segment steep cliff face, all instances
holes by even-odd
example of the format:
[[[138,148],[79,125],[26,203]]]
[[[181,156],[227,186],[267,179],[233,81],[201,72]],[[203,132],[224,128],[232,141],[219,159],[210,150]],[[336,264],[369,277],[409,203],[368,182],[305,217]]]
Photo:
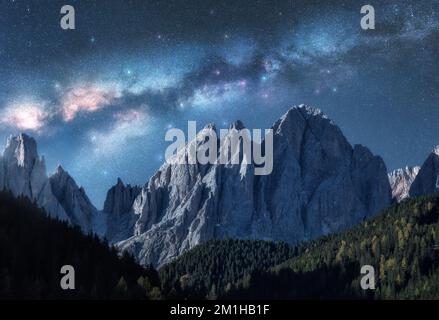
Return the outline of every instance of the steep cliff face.
[[[83,189],[78,187],[73,179],[60,166],[56,173],[50,177],[47,176],[44,158],[39,157],[37,149],[37,145],[34,139],[24,134],[21,134],[15,137],[11,136],[8,140],[3,155],[0,159],[0,189],[4,189],[9,191],[16,196],[25,196],[35,201],[38,205],[46,210],[50,216],[67,221],[73,224],[81,227],[84,232],[89,233],[95,229],[94,222],[99,216],[97,211],[88,199]]]
[[[36,143],[34,139],[24,134],[15,137],[11,137],[7,140],[7,144],[1,161],[2,167],[0,171],[0,187],[11,191],[14,196],[24,196],[36,199],[42,190],[47,178],[44,158],[38,156]]]
[[[439,192],[439,146],[437,146],[430,154],[426,160],[421,167],[417,176],[411,186],[410,191],[410,196],[413,197],[423,195],[431,194]]]
[[[178,164],[184,161],[176,161],[164,164],[143,189],[135,201],[133,211],[140,217],[135,225],[135,236],[118,244],[119,248],[133,253],[142,264],[162,265],[199,243],[214,238],[243,238],[281,240],[293,244],[345,228],[377,213],[391,202],[391,191],[384,163],[380,157],[372,155],[367,148],[360,146],[351,147],[337,126],[318,110],[304,105],[290,109],[273,127],[273,172],[265,176],[254,175],[254,165],[241,162],[237,164]],[[186,159],[192,146],[202,151],[215,130],[214,126],[208,126],[201,131],[196,138],[177,154],[174,158]],[[226,139],[242,139],[243,124],[237,122],[218,150],[218,159],[230,149]]]
[[[83,188],[79,187],[71,176],[59,165],[55,173],[49,179],[52,192],[55,197],[61,205],[69,220],[73,224],[81,227],[82,230],[86,233],[92,233],[94,231],[95,218],[97,217],[98,213],[97,209],[92,205]]]
[[[133,187],[130,185],[125,186],[122,180],[118,179],[117,184],[108,190],[103,211],[106,216],[106,238],[112,243],[121,241],[133,235],[134,231],[134,225],[138,217],[133,210],[133,204],[137,196],[138,196],[142,188],[135,186]]]
[[[420,169],[419,165],[414,167],[407,167],[399,169],[392,171],[389,175],[389,181],[391,186],[392,192],[392,196],[398,203],[405,199],[409,197],[410,188],[413,182],[417,176]]]

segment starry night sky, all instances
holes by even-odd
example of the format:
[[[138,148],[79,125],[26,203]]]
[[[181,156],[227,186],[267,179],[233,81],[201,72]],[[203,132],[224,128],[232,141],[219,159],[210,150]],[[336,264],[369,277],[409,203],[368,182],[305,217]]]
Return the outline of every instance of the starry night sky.
[[[429,152],[439,141],[439,1],[360,1],[249,1],[238,0],[230,1],[150,1],[0,0],[0,142],[12,134],[26,132],[35,137],[51,173],[59,163],[84,187],[94,203],[101,208],[107,190],[120,176],[125,183],[144,184],[163,162],[164,152],[169,143],[164,140],[166,129],[173,127],[186,129],[188,120],[197,120],[198,129],[213,121],[220,129],[240,118],[248,128],[268,128],[292,105],[306,103],[320,108],[339,125],[350,142],[363,144],[384,158],[389,170],[408,165],[422,164]],[[76,8],[76,30],[61,30],[60,25],[60,7],[69,3]],[[376,29],[364,31],[360,26],[360,7],[365,4],[374,5],[376,12]]]

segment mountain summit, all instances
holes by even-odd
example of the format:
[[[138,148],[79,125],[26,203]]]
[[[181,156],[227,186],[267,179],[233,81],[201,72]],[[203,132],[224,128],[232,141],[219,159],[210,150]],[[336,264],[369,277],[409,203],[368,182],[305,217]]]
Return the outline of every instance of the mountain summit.
[[[245,170],[245,164],[214,164],[200,165],[165,163],[142,189],[134,203],[133,210],[139,217],[134,228],[134,236],[118,244],[119,248],[134,254],[142,264],[163,265],[205,240],[229,238],[279,240],[294,244],[346,228],[376,214],[391,203],[391,191],[384,162],[380,157],[374,155],[365,147],[358,145],[352,147],[337,126],[318,109],[302,105],[292,108],[273,125],[273,151],[274,161],[273,172],[266,176],[255,176],[252,170]],[[201,148],[203,141],[197,141],[197,148]],[[242,122],[234,128],[244,128]],[[219,157],[224,146],[220,146]],[[180,155],[185,156],[187,148]]]
[[[132,207],[135,200],[142,188],[136,186],[132,187],[131,185],[125,185],[119,177],[116,184],[108,190],[106,199],[104,203],[104,208],[103,210],[106,215],[106,238],[111,242],[117,242],[128,238],[133,235],[134,225],[138,216],[134,214]]]
[[[9,190],[16,196],[20,195],[36,199],[39,195],[47,179],[44,157],[43,159],[38,156],[36,143],[34,139],[24,134],[9,137],[2,157],[0,157],[0,190],[5,189]]]
[[[392,195],[394,199],[398,202],[400,202],[405,199],[409,197],[410,188],[413,182],[417,176],[420,170],[419,165],[414,167],[408,167],[402,168],[392,171],[389,175],[389,180],[392,190]]]
[[[59,165],[53,176],[47,176],[44,158],[39,157],[35,140],[25,134],[19,134],[21,135],[9,137],[3,154],[0,158],[0,190],[4,189],[9,191],[15,196],[24,196],[36,202],[38,206],[45,209],[51,217],[70,222],[71,224],[80,226],[84,233],[89,233],[95,230],[93,222],[98,214],[98,212],[91,203],[82,188],[79,188],[73,178]]]
[[[439,145],[433,149],[428,157],[421,167],[418,174],[416,178],[413,182],[410,189],[410,196],[414,197],[427,194],[431,194],[439,192]]]

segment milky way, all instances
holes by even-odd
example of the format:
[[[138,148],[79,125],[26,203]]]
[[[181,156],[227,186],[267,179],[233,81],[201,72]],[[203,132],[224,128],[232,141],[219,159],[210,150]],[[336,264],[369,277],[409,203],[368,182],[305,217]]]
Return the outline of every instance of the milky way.
[[[83,185],[97,207],[101,206],[107,189],[120,177],[127,183],[144,184],[162,162],[167,144],[164,139],[166,130],[173,127],[186,129],[188,120],[196,120],[200,128],[211,121],[220,129],[239,118],[250,128],[267,128],[292,105],[306,103],[320,108],[339,125],[351,143],[361,143],[383,157],[389,170],[402,166],[421,164],[431,149],[439,143],[439,18],[439,1],[369,1],[376,13],[376,30],[363,30],[360,26],[362,1],[129,1],[40,1],[0,0],[0,141],[5,141],[8,135],[24,131],[35,137],[51,172],[59,162]],[[60,29],[60,8],[68,2],[76,9],[76,30]]]

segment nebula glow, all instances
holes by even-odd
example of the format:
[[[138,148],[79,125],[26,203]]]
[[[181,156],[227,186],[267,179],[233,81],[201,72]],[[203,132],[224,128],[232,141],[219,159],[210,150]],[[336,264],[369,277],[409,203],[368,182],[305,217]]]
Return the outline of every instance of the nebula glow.
[[[68,122],[73,120],[79,112],[84,112],[91,113],[96,112],[105,107],[110,105],[120,94],[116,87],[100,87],[94,84],[82,84],[79,86],[73,88],[62,97],[61,104],[63,119]]]
[[[41,104],[32,103],[28,102],[13,104],[6,107],[5,109],[1,110],[0,121],[1,124],[7,127],[14,127],[21,130],[38,132],[44,127],[47,121],[50,113],[45,110],[45,106]]]

